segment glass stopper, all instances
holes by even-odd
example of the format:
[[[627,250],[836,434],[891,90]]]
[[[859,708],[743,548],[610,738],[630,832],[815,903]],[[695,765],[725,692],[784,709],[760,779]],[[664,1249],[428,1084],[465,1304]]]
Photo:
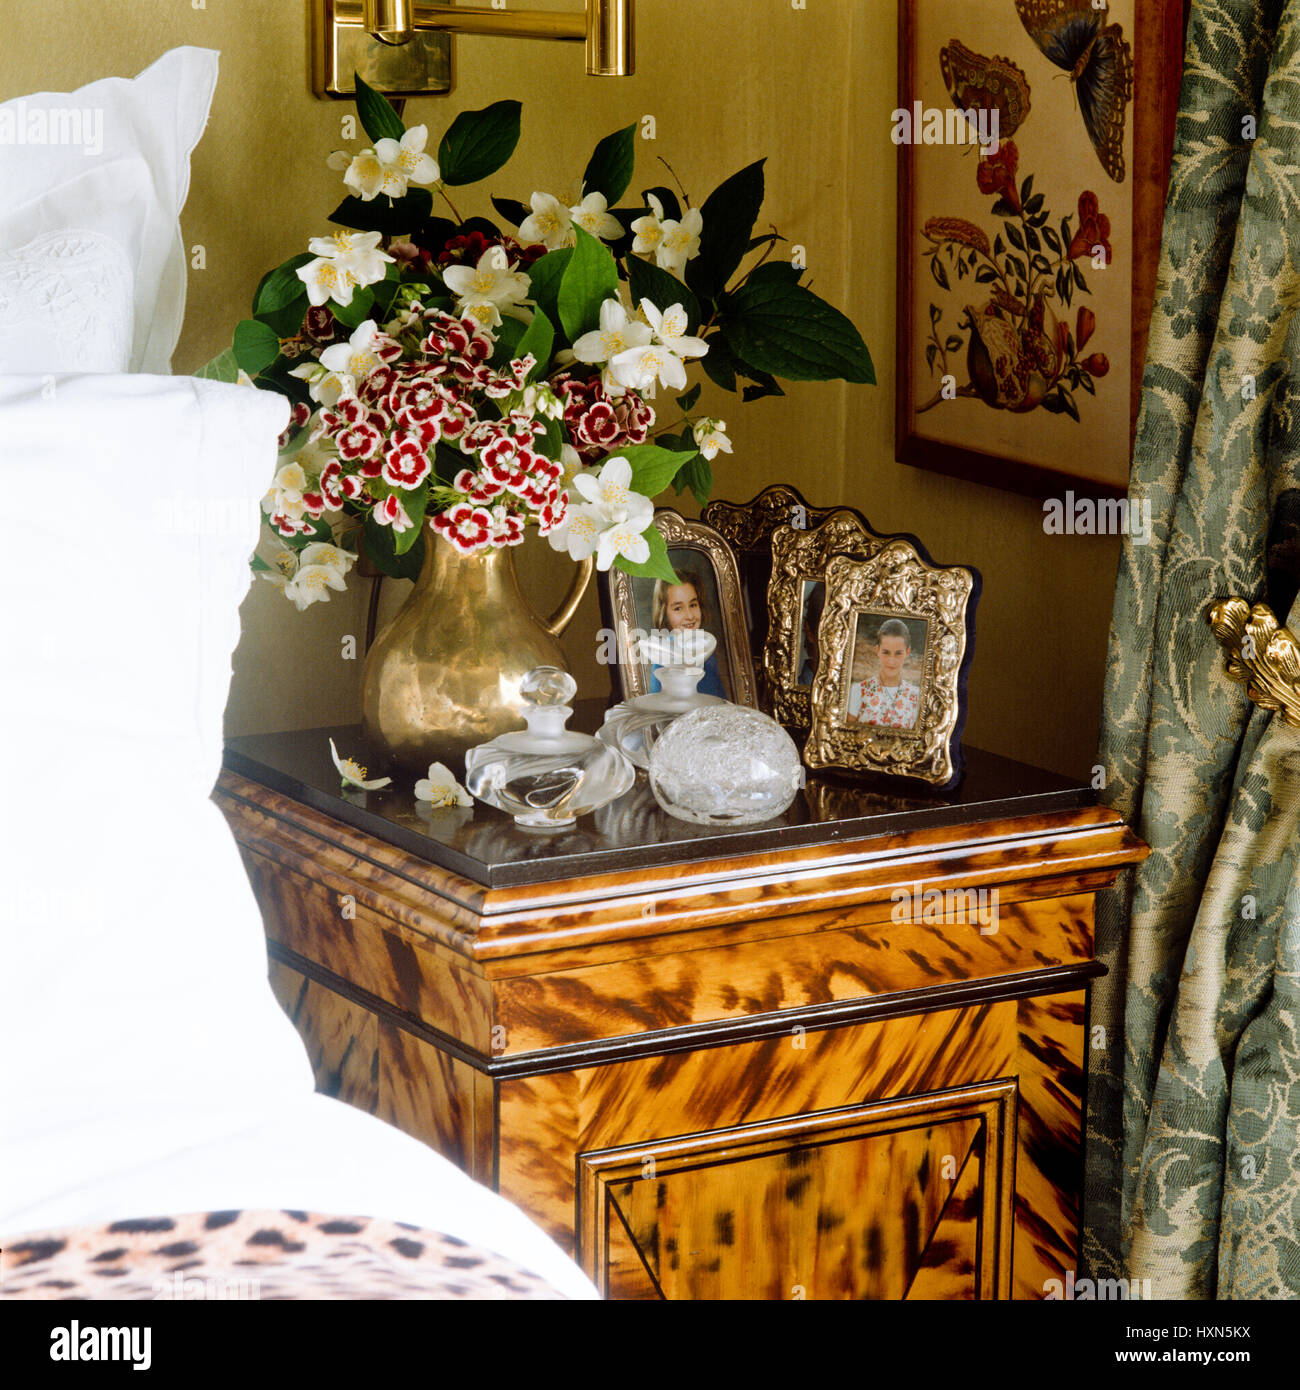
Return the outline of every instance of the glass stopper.
[[[717,639],[710,633],[702,629],[679,629],[674,631],[655,629],[643,636],[637,644],[637,660],[649,661],[654,667],[702,667],[717,646]]]
[[[526,704],[541,707],[563,706],[569,704],[577,690],[576,683],[570,674],[554,666],[539,666],[526,673],[520,684],[521,697]]]

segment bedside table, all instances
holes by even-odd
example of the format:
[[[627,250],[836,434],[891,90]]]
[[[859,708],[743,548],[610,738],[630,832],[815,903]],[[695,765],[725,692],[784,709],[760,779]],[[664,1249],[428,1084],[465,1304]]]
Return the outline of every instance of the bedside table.
[[[1077,1269],[1087,985],[1103,969],[1093,957],[1093,895],[1147,849],[1086,787],[970,748],[964,783],[947,795],[814,776],[785,816],[760,826],[722,829],[689,825],[662,814],[645,785],[558,835],[523,831],[493,808],[419,810],[408,789],[339,795],[327,737],[348,755],[361,746],[357,727],[232,739],[215,797],[233,829],[265,918],[274,990],[306,1041],[320,1088],[398,1125],[523,1207],[616,1299],[1043,1298],[1045,1281]]]

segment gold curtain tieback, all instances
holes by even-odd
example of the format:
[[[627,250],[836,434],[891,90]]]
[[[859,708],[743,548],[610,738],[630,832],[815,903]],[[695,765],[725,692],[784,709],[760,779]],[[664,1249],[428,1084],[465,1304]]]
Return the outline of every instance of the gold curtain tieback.
[[[1249,604],[1243,598],[1231,598],[1214,603],[1207,616],[1216,638],[1227,653],[1225,669],[1229,678],[1246,686],[1247,697],[1259,707],[1279,714],[1287,725],[1300,728],[1300,643],[1286,626],[1279,624],[1271,609],[1264,603]]]

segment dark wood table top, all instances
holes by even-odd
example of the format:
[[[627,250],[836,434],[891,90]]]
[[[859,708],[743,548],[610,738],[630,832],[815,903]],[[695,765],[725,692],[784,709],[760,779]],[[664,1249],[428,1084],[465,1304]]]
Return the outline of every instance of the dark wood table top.
[[[1095,804],[1095,792],[1085,784],[981,750],[966,747],[964,780],[953,790],[940,793],[915,782],[869,774],[812,773],[785,814],[759,825],[706,827],[676,819],[661,811],[641,772],[633,790],[565,830],[550,832],[521,829],[504,813],[478,802],[471,808],[431,808],[413,797],[413,782],[400,778],[380,791],[342,793],[327,741],[333,736],[340,755],[364,761],[359,724],[228,739],[223,762],[229,770],[487,888],[551,882],[640,867],[660,867],[733,855],[775,853],[794,847],[825,845],[925,828],[1052,813]],[[579,701],[571,724],[593,732],[605,710],[600,701]]]

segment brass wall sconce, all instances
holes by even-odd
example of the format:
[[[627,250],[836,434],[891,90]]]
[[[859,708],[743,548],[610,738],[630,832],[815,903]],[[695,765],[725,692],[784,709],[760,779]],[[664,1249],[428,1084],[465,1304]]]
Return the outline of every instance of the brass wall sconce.
[[[585,12],[518,10],[425,3],[421,0],[312,0],[313,36],[313,88],[320,97],[344,97],[353,95],[353,72],[357,70],[370,85],[391,95],[406,96],[445,93],[451,89],[450,35],[459,34],[585,42],[587,74],[602,76],[628,76],[634,72],[634,0],[585,0]]]

